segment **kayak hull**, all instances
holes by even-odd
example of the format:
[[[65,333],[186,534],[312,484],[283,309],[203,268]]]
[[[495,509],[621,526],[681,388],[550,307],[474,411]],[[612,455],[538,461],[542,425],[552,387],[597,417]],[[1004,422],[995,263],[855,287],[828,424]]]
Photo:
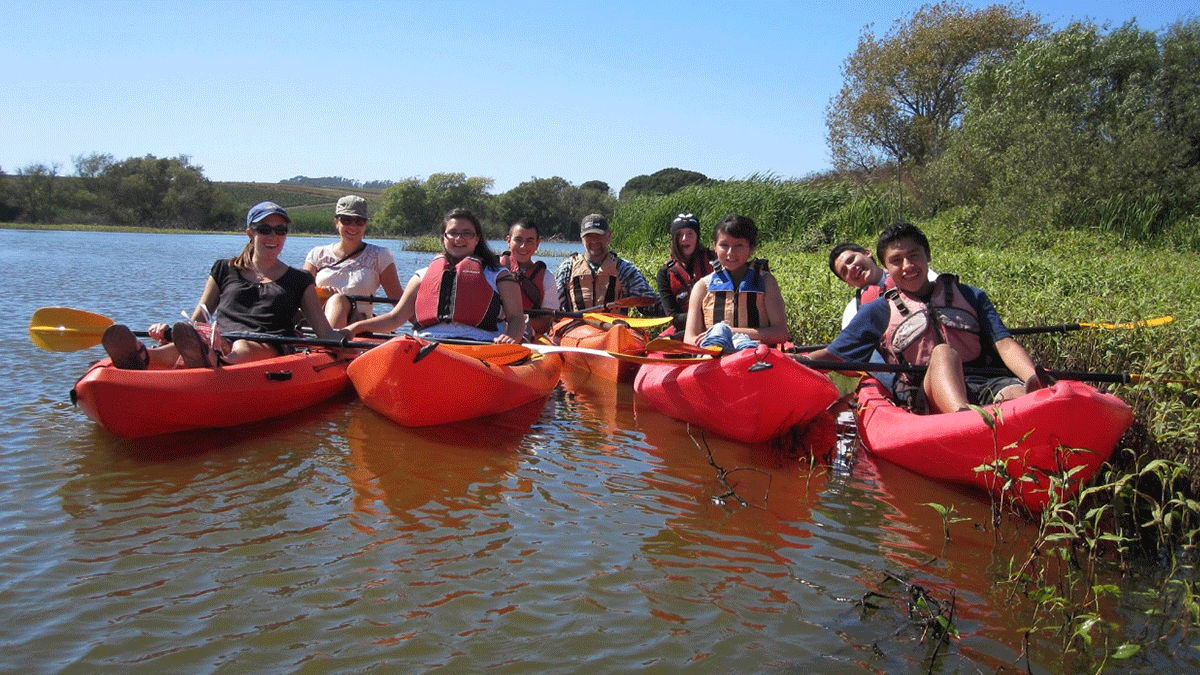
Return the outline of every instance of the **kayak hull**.
[[[497,364],[457,350],[451,345],[431,343],[409,336],[399,336],[359,356],[348,370],[349,378],[366,406],[404,426],[417,427],[444,424],[506,412],[548,395],[558,383],[562,365],[562,358],[555,354],[533,354],[528,360],[515,364]]]
[[[206,368],[151,370],[119,370],[106,358],[94,364],[72,389],[71,398],[85,415],[119,438],[132,439],[174,432],[236,426],[294,412],[333,397],[347,386],[346,361],[324,351],[313,351],[212,369]]]
[[[868,377],[856,393],[859,436],[866,449],[877,456],[933,479],[975,487],[991,493],[996,499],[1028,509],[1032,514],[1043,511],[1056,493],[1059,499],[1070,498],[1095,475],[1100,466],[1107,461],[1133,418],[1132,409],[1121,400],[1080,382],[1064,380],[1046,388],[1004,403],[983,408],[995,421],[994,433],[984,416],[974,410],[932,415],[916,415],[895,404],[880,383]],[[1057,487],[1051,488],[1051,474]],[[988,470],[975,469],[988,464]]]
[[[740,350],[703,363],[681,366],[643,364],[634,381],[635,392],[660,412],[730,439],[750,443],[770,440],[797,425],[807,423],[839,398],[837,389],[827,376],[804,366],[777,350],[761,345],[755,349]]]
[[[644,330],[634,329],[618,324],[606,329],[584,322],[572,319],[564,319],[557,323],[549,334],[555,345],[638,355],[644,355],[648,335]],[[588,372],[605,380],[625,383],[632,382],[640,364],[602,356],[576,353],[563,353],[563,359],[567,367]],[[620,320],[620,316],[614,316],[612,320]]]

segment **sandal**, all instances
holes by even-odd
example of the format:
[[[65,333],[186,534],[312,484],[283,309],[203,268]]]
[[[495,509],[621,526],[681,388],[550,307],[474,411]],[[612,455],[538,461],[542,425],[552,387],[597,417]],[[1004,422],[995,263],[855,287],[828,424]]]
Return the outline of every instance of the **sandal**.
[[[212,352],[191,323],[181,321],[174,324],[172,328],[172,334],[173,340],[185,368],[216,368],[217,361]]]
[[[120,324],[112,324],[105,329],[101,342],[114,366],[119,369],[142,370],[147,369],[149,362],[149,355],[146,347],[138,340],[127,326]]]

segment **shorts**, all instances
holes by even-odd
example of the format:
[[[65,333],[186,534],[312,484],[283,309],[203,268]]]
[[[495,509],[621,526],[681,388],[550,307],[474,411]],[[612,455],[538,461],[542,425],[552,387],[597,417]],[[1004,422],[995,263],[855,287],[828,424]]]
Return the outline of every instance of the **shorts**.
[[[1024,382],[1017,378],[1012,376],[989,377],[977,375],[966,375],[965,380],[969,402],[976,405],[988,405],[994,403],[997,395],[1004,389],[1013,385],[1024,386]]]
[[[990,377],[978,375],[966,375],[964,379],[966,384],[968,403],[981,406],[993,404],[998,394],[1004,389],[1013,385],[1024,386],[1023,382],[1018,378],[1011,376]],[[929,403],[925,395],[922,383],[918,382],[916,386],[910,387],[898,387],[895,393],[896,400],[916,414],[928,414],[930,410]]]

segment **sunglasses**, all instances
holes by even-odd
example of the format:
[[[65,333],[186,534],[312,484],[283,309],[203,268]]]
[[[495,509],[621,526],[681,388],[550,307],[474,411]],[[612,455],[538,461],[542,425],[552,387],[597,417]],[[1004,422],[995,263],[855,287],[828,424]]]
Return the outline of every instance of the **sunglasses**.
[[[288,226],[273,226],[265,224],[258,224],[254,226],[254,230],[257,234],[266,235],[273,233],[280,236],[287,235],[289,231]]]
[[[368,222],[367,218],[351,216],[339,216],[337,217],[343,224],[354,225],[364,225]]]

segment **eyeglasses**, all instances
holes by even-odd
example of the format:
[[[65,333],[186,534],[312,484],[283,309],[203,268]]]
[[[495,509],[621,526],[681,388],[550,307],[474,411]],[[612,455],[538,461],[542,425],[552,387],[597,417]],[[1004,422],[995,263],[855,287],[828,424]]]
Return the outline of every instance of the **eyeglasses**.
[[[257,234],[266,235],[273,233],[280,236],[287,235],[289,231],[288,226],[273,226],[265,224],[258,224],[254,226],[254,230]]]
[[[443,234],[446,239],[462,239],[464,240],[475,239],[477,235],[474,231],[448,231]]]
[[[338,220],[344,224],[349,225],[364,225],[368,222],[368,218],[353,216],[337,216]]]

